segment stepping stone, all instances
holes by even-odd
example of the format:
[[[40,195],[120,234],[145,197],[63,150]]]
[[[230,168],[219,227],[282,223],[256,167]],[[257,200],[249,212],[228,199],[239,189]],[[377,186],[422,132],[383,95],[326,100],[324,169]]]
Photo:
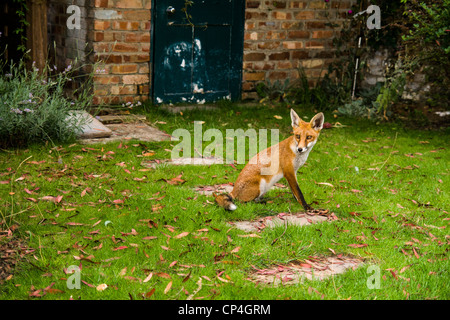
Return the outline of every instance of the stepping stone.
[[[166,105],[160,106],[160,110],[161,109],[174,114],[185,111],[196,110],[216,110],[219,108],[218,107],[214,105],[198,104],[193,104],[195,105],[181,106],[174,106]]]
[[[323,280],[335,275],[344,273],[349,269],[354,270],[363,264],[363,260],[347,256],[338,255],[336,256],[312,257],[304,261],[297,261],[286,264],[277,264],[263,269],[259,269],[253,266],[254,270],[247,279],[253,282],[270,286],[287,285],[292,285],[302,283],[305,278],[309,280]]]
[[[333,221],[338,219],[335,214],[326,210],[313,210],[305,213],[301,212],[292,214],[288,213],[281,213],[275,216],[268,216],[252,221],[240,221],[228,222],[237,228],[246,232],[258,232],[263,230],[266,228],[271,228],[287,226],[293,225],[294,226],[305,226],[313,224],[320,223],[327,221]]]
[[[195,191],[202,195],[210,196],[214,193],[218,194],[223,193],[229,193],[233,190],[233,186],[234,185],[226,183],[228,184],[218,184],[210,186],[206,185],[207,186],[199,186],[194,189],[194,191]],[[276,183],[273,187],[273,189],[285,189],[288,187],[284,185],[279,183]]]
[[[145,167],[151,168],[155,168],[159,165],[163,164],[172,165],[204,165],[223,164],[223,159],[212,157],[206,157],[202,158],[199,157],[195,158],[179,158],[171,160],[172,159],[166,159],[160,160],[158,159],[148,160],[141,162],[141,165]]]
[[[87,144],[94,143],[104,143],[121,140],[129,140],[133,139],[150,142],[166,141],[171,139],[171,136],[159,130],[144,123],[119,123],[115,124],[111,124],[105,125],[111,132],[110,137],[102,139],[85,139],[80,141]]]
[[[112,131],[91,115],[85,111],[81,111],[75,110],[69,115],[66,120],[69,124],[73,122],[78,123],[82,123],[81,131],[78,135],[80,139],[92,139],[107,138],[112,135]]]
[[[96,116],[97,119],[104,124],[108,124],[127,123],[134,123],[145,122],[146,120],[146,116],[144,115],[133,114],[119,115],[111,115],[107,114],[109,115],[102,115]]]

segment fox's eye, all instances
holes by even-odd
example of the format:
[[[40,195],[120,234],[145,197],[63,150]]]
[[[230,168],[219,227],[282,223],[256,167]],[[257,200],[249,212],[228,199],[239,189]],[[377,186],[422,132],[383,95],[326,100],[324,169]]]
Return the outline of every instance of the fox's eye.
[[[297,140],[300,140],[300,135],[297,135],[295,136]]]
[[[312,138],[312,136],[310,134],[308,137],[307,135],[307,140],[311,140]]]

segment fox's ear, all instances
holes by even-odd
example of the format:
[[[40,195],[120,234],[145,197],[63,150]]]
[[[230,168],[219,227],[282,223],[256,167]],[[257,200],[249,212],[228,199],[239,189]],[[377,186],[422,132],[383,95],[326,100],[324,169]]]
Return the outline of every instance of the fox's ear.
[[[291,124],[293,128],[298,127],[301,121],[302,121],[295,111],[292,109],[290,110],[291,122],[292,120]]]
[[[314,130],[319,131],[323,128],[324,118],[324,117],[323,113],[318,113],[312,118],[310,122],[311,126]]]

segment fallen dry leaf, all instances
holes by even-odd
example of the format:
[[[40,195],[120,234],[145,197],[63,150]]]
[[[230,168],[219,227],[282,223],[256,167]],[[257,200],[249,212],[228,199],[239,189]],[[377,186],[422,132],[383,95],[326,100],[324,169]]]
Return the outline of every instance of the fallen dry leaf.
[[[171,289],[172,285],[172,281],[170,281],[166,287],[164,291],[164,294],[167,294],[170,289]]]
[[[183,232],[178,235],[172,238],[176,239],[179,239],[184,237],[190,234],[188,233],[190,232]]]
[[[96,287],[97,291],[103,291],[109,286],[106,284],[101,284]]]

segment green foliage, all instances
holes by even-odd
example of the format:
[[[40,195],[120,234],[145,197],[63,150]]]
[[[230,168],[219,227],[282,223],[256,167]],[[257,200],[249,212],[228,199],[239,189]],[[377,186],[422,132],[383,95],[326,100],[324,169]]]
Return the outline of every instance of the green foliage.
[[[268,82],[266,83],[260,82],[256,87],[256,91],[261,99],[260,102],[265,102],[269,101],[273,103],[275,102],[291,104],[319,108],[322,110],[330,110],[330,104],[329,104],[331,95],[324,89],[320,80],[313,86],[311,86],[307,77],[303,69],[299,69],[300,78],[291,83],[289,79],[283,81],[276,80],[272,83]]]
[[[90,81],[86,81],[84,86],[75,92],[76,98],[72,101],[66,98],[64,91],[65,86],[73,80],[74,70],[70,65],[64,71],[47,77],[46,74],[52,71],[49,67],[42,71],[33,66],[31,71],[27,70],[23,61],[18,64],[3,65],[0,73],[5,74],[0,77],[0,147],[15,146],[25,146],[31,143],[47,141],[66,141],[74,138],[82,123],[74,118],[70,120],[67,119],[72,110],[78,110],[85,109],[92,99],[88,88]]]
[[[449,107],[448,103],[450,96],[448,89],[450,85],[450,0],[431,0],[417,1],[401,0],[405,6],[404,15],[407,19],[407,30],[402,37],[405,47],[405,56],[410,71],[423,70],[428,77],[428,82],[433,84],[437,88],[437,93],[433,98],[442,102],[441,104]]]
[[[14,3],[18,3],[21,7],[15,12],[20,24],[20,27],[15,30],[13,30],[14,33],[20,37],[20,43],[17,49],[24,54],[26,54],[27,50],[26,43],[27,43],[26,30],[29,25],[29,23],[26,18],[26,17],[28,10],[27,1],[25,0],[13,0]]]
[[[339,115],[350,117],[359,118],[365,118],[375,120],[379,118],[378,112],[377,108],[373,105],[369,107],[368,105],[364,103],[363,99],[357,99],[338,108],[337,110]]]
[[[12,150],[0,153],[0,220],[5,216],[7,224],[0,224],[2,242],[11,240],[9,233],[24,240],[24,259],[18,263],[12,277],[0,284],[0,300],[97,300],[135,299],[180,300],[188,298],[211,300],[329,299],[424,300],[431,299],[448,300],[450,296],[447,211],[450,206],[448,176],[449,142],[448,133],[413,130],[398,123],[378,124],[343,117],[338,120],[347,126],[324,129],[305,165],[298,172],[299,183],[306,198],[316,208],[326,209],[335,214],[338,220],[299,227],[290,223],[247,233],[230,223],[255,220],[280,213],[299,213],[303,209],[292,196],[285,179],[279,181],[287,188],[269,190],[265,203],[239,203],[236,211],[229,213],[216,205],[212,196],[198,194],[199,187],[234,183],[245,164],[196,166],[192,165],[176,166],[161,163],[155,168],[148,168],[145,164],[169,158],[175,141],[149,142],[127,140],[87,146],[80,144],[62,144],[57,148],[33,146],[25,150]],[[204,121],[203,129],[218,128],[225,138],[227,128],[279,128],[282,137],[289,137],[291,129],[288,109],[279,114],[283,119],[274,118],[274,108],[237,106],[219,110],[195,110],[174,114],[164,113],[160,107],[149,108],[146,117],[169,134],[178,128],[184,128],[194,135],[194,121]],[[294,285],[280,271],[270,276],[283,278],[283,285],[275,286],[249,281],[255,270],[299,263],[314,263],[316,258],[336,256],[357,256],[365,261],[360,268],[316,282],[308,279]],[[67,287],[69,265],[82,265],[80,290]],[[367,287],[371,264],[380,267],[380,290]],[[295,107],[298,113],[310,119],[313,113]],[[94,287],[106,283],[109,287],[101,292]],[[325,119],[332,119],[331,113],[325,112]],[[211,141],[203,143],[203,150],[208,147]]]

